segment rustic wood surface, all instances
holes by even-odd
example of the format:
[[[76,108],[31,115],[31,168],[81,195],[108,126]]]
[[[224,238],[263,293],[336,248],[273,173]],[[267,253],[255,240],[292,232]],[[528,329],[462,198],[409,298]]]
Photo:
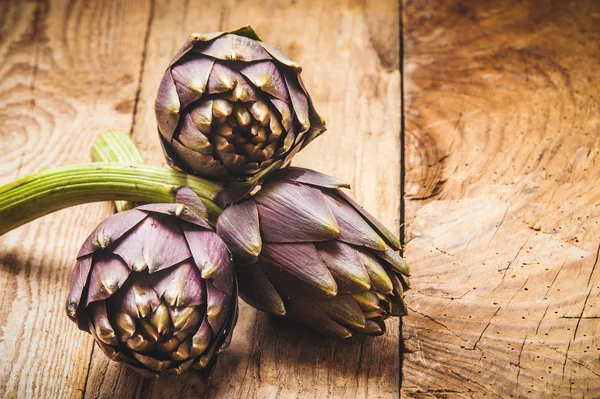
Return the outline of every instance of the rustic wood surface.
[[[45,166],[89,161],[89,148],[97,135],[110,128],[129,130],[150,164],[164,164],[158,141],[153,112],[154,96],[166,64],[191,32],[211,32],[251,24],[265,40],[281,49],[304,66],[303,78],[320,112],[327,121],[329,132],[296,158],[296,162],[349,180],[353,185],[353,195],[388,226],[398,231],[400,216],[400,51],[399,4],[395,2],[328,1],[320,3],[293,1],[117,1],[0,2],[0,95],[1,183],[6,182]],[[399,321],[388,322],[389,334],[383,337],[357,337],[337,342],[275,320],[243,304],[231,348],[224,353],[210,381],[206,382],[192,375],[147,381],[116,363],[107,360],[88,334],[81,333],[65,316],[63,308],[73,256],[91,229],[111,212],[110,204],[95,204],[56,213],[11,232],[0,239],[0,397],[22,398],[57,397],[106,398],[134,397],[143,398],[183,397],[228,398],[237,397],[260,398],[326,397],[335,398],[398,397],[400,389]]]
[[[398,322],[388,321],[388,336],[330,340],[266,316],[243,304],[234,339],[208,383],[194,376],[147,381],[106,358],[63,314],[70,268],[78,247],[95,225],[112,212],[111,204],[93,204],[55,213],[0,237],[0,397],[19,398],[62,397],[351,398],[438,397],[600,397],[600,269],[597,265],[600,246],[600,3],[529,1],[380,1],[167,1],[0,1],[0,184],[45,166],[89,161],[89,148],[97,135],[110,128],[129,130],[150,164],[164,164],[154,124],[153,101],[165,65],[190,32],[209,32],[251,24],[262,37],[304,65],[303,77],[320,113],[326,118],[329,131],[296,157],[296,163],[350,180],[353,196],[391,228],[399,229],[402,214],[406,222],[406,257],[413,266],[412,290],[406,294],[411,313],[404,321],[402,343]],[[401,174],[402,120],[404,124],[405,174]],[[407,195],[403,210],[400,206],[401,183]]]
[[[600,398],[600,267],[598,263],[600,229],[600,3],[596,1],[437,1],[406,1],[403,13],[404,48],[403,71],[406,169],[405,181],[407,234],[405,254],[414,271],[407,302],[412,312],[404,323],[403,397],[417,398],[446,397]]]

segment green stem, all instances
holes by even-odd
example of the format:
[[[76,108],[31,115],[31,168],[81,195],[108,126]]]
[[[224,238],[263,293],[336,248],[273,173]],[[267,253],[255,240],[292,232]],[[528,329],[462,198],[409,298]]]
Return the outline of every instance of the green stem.
[[[145,161],[134,142],[126,132],[119,130],[109,130],[98,137],[94,143],[91,150],[92,162],[117,162],[129,164],[145,164]],[[141,204],[139,203],[124,201],[115,201],[117,212],[121,212],[133,208]]]
[[[141,165],[131,165],[115,163],[93,163],[89,164],[71,165],[44,169],[0,187],[0,235],[30,221],[55,211],[72,206],[90,202],[122,200],[145,202],[174,202],[177,188],[187,186],[197,193],[207,207],[212,222],[221,213],[221,209],[213,202],[223,186],[213,182],[170,169]]]
[[[131,164],[145,164],[145,161],[134,142],[131,139],[128,134],[120,130],[109,130],[97,138],[92,147],[91,152],[93,162],[117,162]]]

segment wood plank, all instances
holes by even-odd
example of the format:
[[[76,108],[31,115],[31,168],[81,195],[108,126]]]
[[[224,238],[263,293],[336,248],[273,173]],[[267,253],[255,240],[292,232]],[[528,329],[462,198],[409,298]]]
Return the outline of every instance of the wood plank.
[[[130,128],[141,63],[141,56],[149,9],[143,2],[118,3],[99,1],[1,1],[0,7],[0,143],[0,184],[47,166],[90,161],[90,147],[97,135],[110,127]],[[63,313],[71,268],[78,248],[89,233],[111,211],[109,204],[84,206],[62,211],[22,227],[0,238],[0,398],[80,397],[85,385],[93,344],[92,337],[81,332]]]
[[[403,365],[403,396],[416,398],[443,397],[600,397],[600,271],[598,256],[600,241],[600,116],[599,112],[600,62],[600,2],[553,1],[460,2],[439,0],[429,2],[406,1],[404,11],[404,57],[407,229],[406,257],[413,266],[412,289],[406,297],[412,313],[404,322],[406,350]]]
[[[265,1],[206,2],[201,6],[183,1],[156,1],[135,119],[134,138],[151,164],[164,163],[157,135],[153,109],[154,97],[165,66],[190,33],[232,29],[250,23],[265,40],[281,49],[304,66],[303,78],[320,112],[327,121],[329,132],[314,142],[296,158],[296,165],[308,166],[352,181],[353,195],[389,227],[399,230],[400,134],[399,10],[395,1],[346,1],[306,2],[269,0]],[[328,339],[273,319],[242,303],[232,345],[223,355],[209,383],[191,374],[184,378],[166,377],[156,382],[144,381],[125,368],[108,361],[100,354],[94,353],[85,396],[91,398],[136,396],[145,398],[182,397],[228,398],[233,397],[268,398],[316,397],[320,398],[395,397],[399,396],[399,331],[397,321],[388,322],[388,336],[375,338],[356,338],[340,341]]]

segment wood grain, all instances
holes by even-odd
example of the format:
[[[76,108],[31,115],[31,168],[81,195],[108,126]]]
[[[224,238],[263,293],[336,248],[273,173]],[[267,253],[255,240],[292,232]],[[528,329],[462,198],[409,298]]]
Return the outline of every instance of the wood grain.
[[[303,76],[319,110],[327,120],[330,131],[299,156],[297,162],[352,181],[355,197],[392,229],[399,225],[400,137],[399,6],[394,2],[244,2],[142,1],[118,2],[0,2],[0,118],[2,184],[44,166],[89,161],[89,148],[97,134],[112,127],[131,131],[149,163],[164,164],[158,143],[153,110],[154,95],[166,64],[190,33],[230,29],[249,23],[267,40],[306,66]],[[77,248],[96,224],[111,212],[110,204],[82,206],[46,217],[1,238],[0,302],[0,397],[61,397],[286,397],[393,397],[399,394],[399,331],[397,322],[388,323],[389,335],[378,338],[355,338],[343,341],[330,340],[276,320],[243,304],[233,343],[208,383],[195,376],[165,378],[157,382],[147,382],[118,364],[108,361],[94,346],[90,336],[78,331],[62,311],[70,271]]]
[[[600,2],[492,1],[463,1],[439,0],[427,2],[405,1],[404,15],[404,74],[405,102],[407,259],[413,266],[412,289],[406,297],[413,314],[404,322],[403,396],[414,398],[448,397],[527,398],[600,397],[600,268],[597,263],[600,246],[600,94]]]
[[[89,162],[90,147],[97,135],[110,128],[130,126],[138,81],[149,8],[140,3],[123,3],[76,1],[1,1],[0,10],[0,185],[45,166]],[[76,252],[87,235],[110,211],[109,203],[79,207],[59,212],[22,227],[0,238],[0,398],[81,397],[85,388],[93,342],[90,336],[81,332],[65,317],[64,306],[70,272]]]
[[[202,2],[156,1],[145,53],[145,59],[133,132],[134,139],[149,163],[164,164],[156,130],[153,107],[155,94],[166,65],[191,32],[206,32],[233,29],[249,23],[269,43],[281,49],[304,67],[303,78],[319,111],[327,121],[329,131],[297,156],[295,164],[310,167],[352,181],[354,196],[386,224],[397,231],[399,222],[400,136],[399,8],[396,2],[364,2],[347,1],[306,2],[274,1]],[[242,303],[232,345],[221,357],[213,376],[208,383],[195,376],[161,378],[158,382],[143,381],[125,368],[108,361],[97,351],[93,356],[85,396],[90,398],[129,397],[160,398],[164,397],[245,398],[387,398],[400,396],[399,331],[397,321],[388,322],[389,334],[384,337],[356,338],[340,341],[325,338],[274,319]]]

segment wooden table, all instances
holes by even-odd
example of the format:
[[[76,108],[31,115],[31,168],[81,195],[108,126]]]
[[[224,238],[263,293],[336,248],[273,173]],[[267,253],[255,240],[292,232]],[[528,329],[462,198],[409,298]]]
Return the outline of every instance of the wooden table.
[[[114,127],[129,131],[150,164],[163,164],[152,107],[162,70],[189,33],[230,29],[249,23],[268,41],[305,66],[303,76],[320,113],[326,118],[329,131],[298,156],[295,162],[351,181],[354,197],[391,229],[403,226],[405,254],[413,269],[412,286],[406,297],[411,314],[404,319],[402,335],[398,321],[388,321],[389,333],[383,337],[357,337],[336,342],[279,322],[243,304],[233,343],[208,383],[193,375],[149,381],[110,361],[66,318],[63,308],[71,265],[79,245],[96,224],[113,211],[110,204],[92,204],[58,212],[11,232],[0,238],[0,396],[9,398],[74,397],[336,398],[451,397],[600,397],[600,87],[600,3],[596,1],[405,1],[242,1],[11,1],[0,1],[0,183],[4,183],[46,166],[88,162],[90,146],[99,133]]]

